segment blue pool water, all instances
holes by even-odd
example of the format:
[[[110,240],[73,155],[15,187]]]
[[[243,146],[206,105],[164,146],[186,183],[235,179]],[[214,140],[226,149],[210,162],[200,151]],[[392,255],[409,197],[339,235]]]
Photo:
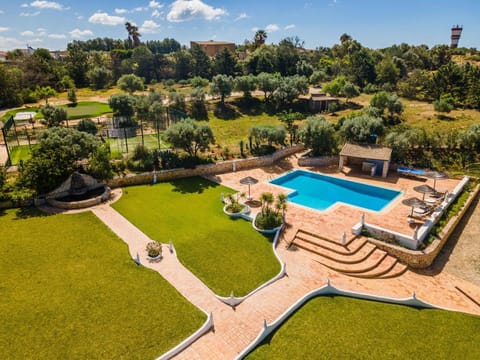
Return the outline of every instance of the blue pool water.
[[[336,203],[340,202],[375,211],[381,210],[402,192],[365,184],[301,170],[297,170],[273,180],[270,183],[294,190],[296,190],[288,195],[288,201],[319,210],[325,210]]]

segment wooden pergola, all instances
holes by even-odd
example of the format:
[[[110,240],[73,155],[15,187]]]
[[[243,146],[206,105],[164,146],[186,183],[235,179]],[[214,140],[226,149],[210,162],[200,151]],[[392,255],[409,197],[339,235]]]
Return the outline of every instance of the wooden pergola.
[[[344,166],[348,163],[348,159],[351,158],[363,160],[362,165],[369,164],[375,165],[382,164],[382,177],[386,178],[388,174],[391,158],[392,149],[390,148],[374,144],[359,144],[345,143],[340,153],[339,162],[339,171],[342,171]]]

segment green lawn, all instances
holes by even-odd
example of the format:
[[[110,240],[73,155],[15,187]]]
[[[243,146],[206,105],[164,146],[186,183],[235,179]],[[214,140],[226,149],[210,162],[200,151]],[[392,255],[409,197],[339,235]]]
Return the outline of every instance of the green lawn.
[[[107,141],[110,145],[111,155],[112,158],[121,158],[123,153],[126,153],[126,149],[125,139],[116,138],[108,138]],[[149,149],[158,149],[158,139],[156,134],[144,134],[144,142],[145,146]],[[142,138],[139,134],[138,136],[127,139],[128,151],[129,154],[133,153],[134,150],[137,145],[142,144]],[[164,141],[160,138],[161,149],[165,149],[170,148],[169,144]]]
[[[67,110],[68,118],[69,120],[85,118],[97,117],[103,114],[107,113],[111,113],[112,111],[108,104],[99,102],[89,101],[82,102],[78,102],[77,106],[73,107],[69,107],[68,105],[60,105]]]
[[[249,354],[248,359],[460,359],[480,359],[480,317],[460,313],[437,310],[421,310],[409,307],[334,296],[325,296],[312,299],[283,324],[279,330],[266,342]]]
[[[20,160],[26,161],[32,157],[31,148],[27,145],[19,145],[21,146],[16,146],[10,149],[11,163],[14,165],[18,165],[20,162]],[[37,146],[38,145],[32,145],[32,149]]]
[[[0,240],[0,353],[3,359],[154,359],[177,344],[198,329],[205,320],[205,315],[188,302],[157,273],[135,264],[132,260],[125,244],[110,231],[92,213],[46,216],[26,210],[10,210],[0,214],[0,226],[2,233]]]
[[[278,273],[280,266],[271,249],[271,238],[266,238],[253,229],[250,222],[242,219],[232,220],[223,213],[220,199],[222,192],[229,193],[233,191],[202,178],[190,178],[166,183],[162,183],[151,186],[139,186],[124,188],[123,197],[112,206],[121,213],[151,238],[164,243],[172,240],[181,262],[217,294],[228,296],[233,289],[236,296],[245,295]]]

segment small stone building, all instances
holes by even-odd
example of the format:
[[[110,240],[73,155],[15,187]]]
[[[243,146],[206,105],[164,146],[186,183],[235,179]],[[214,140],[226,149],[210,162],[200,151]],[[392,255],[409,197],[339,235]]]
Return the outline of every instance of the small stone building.
[[[217,54],[222,52],[224,48],[227,48],[230,52],[234,53],[236,48],[236,46],[234,43],[222,41],[192,41],[190,42],[191,48],[195,45],[199,45],[206,53],[209,57],[213,57]]]
[[[372,176],[377,175],[381,176],[385,178],[387,177],[391,159],[392,148],[390,148],[374,144],[359,144],[345,143],[340,153],[339,162],[339,171],[342,171],[346,164],[361,167],[362,171],[370,173]]]
[[[326,94],[322,93],[318,93],[316,94],[312,94],[310,95],[310,99],[308,101],[309,106],[309,110],[313,112],[323,112],[328,110],[328,107],[330,103],[338,103],[339,99],[335,97],[327,96]]]

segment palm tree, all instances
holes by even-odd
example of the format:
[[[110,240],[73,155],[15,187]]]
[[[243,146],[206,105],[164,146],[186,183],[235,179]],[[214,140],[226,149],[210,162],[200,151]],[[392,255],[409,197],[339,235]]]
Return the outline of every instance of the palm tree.
[[[125,27],[128,33],[128,39],[129,47],[132,48],[139,46],[141,44],[140,39],[141,35],[138,31],[138,27],[134,25],[133,25],[129,22],[125,22]]]
[[[256,48],[264,44],[266,39],[267,39],[267,34],[265,30],[257,30],[255,34],[254,39],[255,46]]]
[[[260,198],[262,206],[261,210],[262,214],[265,214],[266,211],[270,209],[270,205],[274,202],[274,198],[272,193],[268,192],[265,192],[261,194]]]

